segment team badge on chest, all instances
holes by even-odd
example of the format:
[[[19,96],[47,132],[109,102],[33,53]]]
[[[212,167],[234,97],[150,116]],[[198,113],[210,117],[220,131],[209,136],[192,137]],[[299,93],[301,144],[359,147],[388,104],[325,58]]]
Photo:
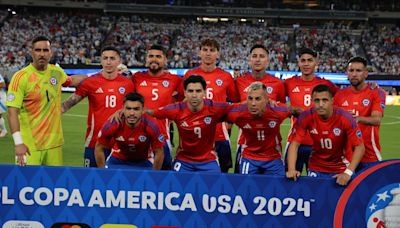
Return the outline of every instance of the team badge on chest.
[[[341,134],[341,130],[339,128],[335,128],[334,127],[333,132],[335,136],[339,136]]]
[[[275,128],[275,127],[277,123],[276,121],[270,121],[268,124],[270,128]]]
[[[162,82],[163,87],[168,88],[169,86],[169,81],[165,80]]]
[[[55,85],[57,85],[57,79],[55,77],[51,77],[50,80],[50,84],[54,86]]]
[[[272,94],[273,91],[273,87],[268,86],[267,88],[267,92],[268,94]]]
[[[223,85],[223,81],[221,79],[217,79],[215,82],[217,86],[222,86]]]
[[[370,100],[368,99],[364,99],[362,102],[363,106],[368,106],[370,104]]]
[[[123,87],[119,87],[118,91],[119,91],[120,94],[124,94],[126,91],[127,90]]]
[[[141,134],[138,138],[140,142],[145,142],[147,138],[146,136],[142,135]]]
[[[204,122],[208,125],[211,123],[212,119],[211,117],[205,117],[204,120]]]

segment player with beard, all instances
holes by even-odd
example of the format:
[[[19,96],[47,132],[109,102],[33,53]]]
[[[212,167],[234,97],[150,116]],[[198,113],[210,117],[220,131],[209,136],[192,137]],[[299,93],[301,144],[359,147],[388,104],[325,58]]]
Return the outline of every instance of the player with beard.
[[[208,99],[218,102],[227,102],[225,101],[236,102],[240,100],[234,84],[234,81],[230,73],[227,72],[217,66],[217,61],[220,55],[220,45],[215,39],[204,39],[200,45],[199,55],[201,59],[201,63],[199,67],[186,72],[184,78],[185,79],[191,75],[199,75],[203,77],[207,85],[205,96]],[[215,144],[219,162],[222,172],[227,172],[232,166],[232,157],[227,123],[219,123],[217,127],[217,131],[215,135]],[[182,86],[180,91],[183,91]]]
[[[328,177],[336,178],[336,183],[340,185],[346,185],[350,179],[364,154],[364,146],[362,138],[362,134],[353,117],[345,110],[333,106],[333,93],[327,85],[321,84],[313,88],[312,95],[313,108],[301,113],[296,123],[295,131],[293,131],[293,138],[288,149],[287,161],[288,165],[287,177],[295,179],[301,174],[296,168],[297,153],[302,140],[308,131],[312,140],[312,151],[308,166],[308,176],[313,177]],[[347,143],[353,150],[352,159],[349,165],[345,158],[345,151]]]
[[[162,46],[158,45],[152,45],[148,51],[146,57],[146,65],[149,70],[142,72],[137,72],[132,76],[132,80],[135,86],[136,92],[144,96],[145,101],[145,108],[154,110],[172,103],[175,101],[175,97],[177,97],[178,89],[182,82],[182,78],[178,76],[165,71],[165,67],[167,63],[166,52]],[[163,134],[164,134],[166,141],[164,148],[164,160],[162,168],[164,170],[171,170],[172,166],[172,158],[171,153],[172,149],[169,132],[170,132],[168,119],[157,119],[159,125]]]
[[[125,118],[121,123],[111,122],[106,122],[100,131],[97,143],[95,149],[95,156],[97,164],[99,168],[106,168],[149,169],[153,168],[158,170],[161,168],[164,156],[163,148],[164,142],[164,137],[159,127],[154,119],[147,114],[143,114],[144,104],[144,97],[137,93],[130,93],[125,96],[122,112]],[[119,149],[118,151],[113,151],[105,163],[105,150],[112,148],[114,141]],[[152,163],[148,158],[153,156],[154,151],[154,162]]]
[[[110,116],[122,107],[125,95],[134,90],[134,85],[130,80],[120,74],[118,68],[121,62],[120,53],[115,47],[107,46],[101,50],[101,59],[102,71],[82,81],[73,95],[63,102],[62,107],[62,111],[65,112],[88,96],[89,108],[84,157],[84,167],[97,167],[94,152],[98,134],[100,129]],[[105,156],[109,155],[110,151],[108,149]]]
[[[372,89],[365,80],[368,76],[367,64],[367,60],[361,57],[354,57],[349,60],[347,70],[348,78],[350,82],[350,86],[341,90],[335,95],[334,104],[339,107],[348,111],[352,114],[362,132],[365,146],[365,154],[360,164],[357,169],[358,172],[373,165],[382,160],[379,139],[379,128],[383,116],[385,104],[385,92],[378,88]],[[351,148],[348,148],[348,152],[351,152]],[[350,158],[352,154],[348,154],[348,158]]]

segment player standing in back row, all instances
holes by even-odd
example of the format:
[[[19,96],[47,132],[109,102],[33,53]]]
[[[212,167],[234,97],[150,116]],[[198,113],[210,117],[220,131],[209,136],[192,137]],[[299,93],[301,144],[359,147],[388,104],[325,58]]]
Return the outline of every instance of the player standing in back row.
[[[250,86],[253,82],[259,82],[263,83],[266,87],[266,91],[268,98],[274,101],[282,104],[286,104],[286,96],[285,87],[283,81],[267,73],[266,71],[270,61],[269,58],[269,52],[267,48],[263,45],[258,44],[251,47],[250,52],[249,60],[249,64],[251,68],[251,72],[248,72],[236,78],[235,83],[238,92],[240,97],[240,101],[243,102],[247,100],[248,96],[248,90]],[[235,162],[235,173],[239,173],[239,166],[241,158],[242,146],[244,139],[242,135],[242,129],[240,129],[238,137],[238,144]]]
[[[318,64],[318,55],[314,50],[307,48],[302,48],[299,52],[298,64],[301,72],[301,76],[294,76],[284,81],[286,92],[290,101],[291,107],[298,108],[302,110],[306,110],[312,107],[312,91],[315,86],[319,84],[323,84],[328,86],[334,94],[338,91],[338,87],[328,80],[319,77],[315,75],[315,70]],[[307,168],[309,158],[312,148],[313,143],[309,133],[306,132],[303,139],[301,139],[296,164],[296,170],[301,173],[305,164]],[[297,120],[298,119],[292,116],[291,121],[291,128],[289,132],[286,149],[288,148],[293,137],[292,133]]]
[[[231,74],[218,67],[217,66],[217,61],[220,56],[220,45],[215,39],[206,39],[201,42],[199,54],[201,59],[201,63],[199,67],[188,71],[185,74],[184,79],[191,75],[199,75],[203,77],[207,85],[205,97],[208,99],[219,102],[227,102],[225,101],[236,102],[240,100],[234,84],[234,81]],[[215,136],[215,144],[221,169],[221,171],[226,173],[232,166],[232,157],[229,136],[226,122],[218,124]]]
[[[85,145],[84,162],[84,167],[97,167],[94,152],[99,130],[111,115],[121,108],[123,105],[125,95],[134,90],[134,85],[130,80],[118,73],[118,67],[121,62],[120,53],[119,51],[113,47],[107,46],[102,49],[101,54],[101,59],[102,71],[82,81],[73,95],[63,102],[62,107],[64,113],[79,102],[86,97],[88,97],[89,103],[89,110],[87,122],[87,128]],[[106,157],[109,155],[110,151],[106,151]]]
[[[152,45],[147,53],[146,60],[147,71],[135,73],[132,78],[136,91],[144,97],[145,103],[144,102],[145,108],[156,110],[160,107],[165,106],[174,102],[174,96],[177,96],[178,89],[182,82],[181,77],[164,71],[167,61],[165,49],[159,45]],[[172,170],[172,158],[171,153],[172,149],[169,132],[170,131],[169,127],[170,123],[167,119],[157,119],[158,124],[165,137],[164,154],[164,161],[162,167],[163,170]]]
[[[334,103],[337,106],[350,112],[356,120],[357,123],[362,132],[365,146],[365,153],[357,170],[361,170],[371,166],[382,160],[379,139],[379,128],[383,116],[385,104],[385,92],[378,88],[373,89],[365,81],[368,76],[367,64],[367,60],[361,57],[354,57],[349,60],[347,68],[347,73],[350,84],[348,88],[340,90],[335,96]],[[348,158],[350,158],[352,154],[348,154]]]

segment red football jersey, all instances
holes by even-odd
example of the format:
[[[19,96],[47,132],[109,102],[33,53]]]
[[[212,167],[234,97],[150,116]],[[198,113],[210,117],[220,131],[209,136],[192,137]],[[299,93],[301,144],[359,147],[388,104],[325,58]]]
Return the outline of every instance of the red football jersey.
[[[335,95],[334,102],[335,105],[347,111],[352,114],[358,116],[371,116],[372,112],[375,111],[381,112],[383,115],[385,104],[385,92],[380,89],[372,89],[368,86],[364,89],[360,91],[356,91],[351,86],[341,90]],[[379,136],[379,126],[375,126],[358,123],[359,128],[362,132],[365,146],[365,153],[362,162],[373,162],[382,160],[380,149]]]
[[[247,96],[248,88],[253,82],[260,82],[267,86],[267,92],[269,98],[275,101],[279,101],[281,103],[286,103],[286,93],[284,83],[279,79],[267,73],[264,78],[258,79],[254,78],[250,72],[236,78],[235,83],[238,92],[240,96],[240,101],[243,102],[247,100]],[[241,145],[244,143],[244,137],[242,136],[242,132],[240,129],[238,140],[238,144]]]
[[[227,120],[232,122],[239,126],[242,130],[242,135],[244,139],[242,146],[243,150],[242,155],[243,157],[255,160],[267,161],[279,159],[281,158],[281,143],[280,126],[283,120],[291,115],[290,110],[283,104],[278,104],[278,106],[272,107],[268,105],[263,116],[259,117],[254,117],[248,110],[247,104],[237,104],[228,112]]]
[[[330,87],[334,95],[339,89],[337,86],[330,81],[319,77],[315,77],[311,80],[305,80],[300,76],[293,76],[293,77],[286,79],[284,83],[286,90],[287,96],[289,97],[290,103],[292,107],[300,108],[306,110],[312,107],[312,101],[311,94],[314,87],[320,84],[324,84]],[[291,121],[291,128],[289,132],[288,141],[289,143],[292,139],[292,135],[291,132],[292,132],[296,123],[296,118],[292,116]],[[306,145],[312,145],[312,140],[309,134],[306,134],[300,143]]]
[[[146,114],[143,114],[137,127],[131,128],[124,122],[118,124],[115,122],[106,122],[99,134],[98,142],[112,149],[114,142],[119,149],[112,152],[112,156],[127,161],[141,161],[146,160],[150,157],[152,157],[152,149],[162,148],[164,145],[164,137],[158,125],[154,119]]]
[[[335,173],[341,173],[346,169],[348,161],[345,158],[345,153],[346,143],[349,143],[353,147],[363,143],[361,132],[352,116],[347,111],[335,107],[332,115],[328,120],[324,120],[319,117],[314,108],[308,110],[301,113],[296,124],[293,140],[300,142],[307,132],[310,133],[313,142],[312,151],[309,162],[309,169],[320,172]]]
[[[231,74],[225,71],[220,68],[216,68],[216,69],[210,72],[205,71],[200,68],[196,68],[191,70],[190,70],[185,73],[184,79],[191,75],[198,75],[202,76],[205,80],[207,84],[206,93],[206,99],[208,99],[219,102],[224,102],[228,101],[233,102],[239,102],[239,96],[236,90],[235,84]],[[229,135],[227,129],[226,123],[219,123],[217,129],[215,141],[220,141],[229,140]],[[182,92],[183,90],[183,82],[182,84]]]
[[[123,106],[124,98],[126,94],[131,92],[134,90],[134,86],[132,82],[124,76],[120,75],[111,80],[104,78],[100,72],[82,81],[76,89],[75,94],[82,97],[88,97],[89,105],[89,109],[87,123],[87,127],[85,147],[94,148],[97,140],[97,136],[99,131],[108,118]]]
[[[178,89],[182,82],[182,78],[174,74],[166,73],[159,76],[153,76],[147,72],[138,72],[133,75],[132,79],[137,93],[139,93],[143,96],[145,101],[144,106],[146,108],[154,110],[167,105],[173,103],[173,97],[178,94]],[[167,140],[169,137],[169,121],[166,119],[157,120],[163,134],[164,134]]]
[[[273,100],[275,101],[279,101],[281,103],[286,103],[286,94],[285,87],[283,81],[267,73],[266,74],[262,79],[257,79],[253,77],[251,73],[246,73],[246,74],[237,78],[236,78],[235,82],[237,90],[240,96],[240,101],[246,101],[248,88],[253,82],[260,82],[264,84],[267,88],[268,97]]]
[[[224,102],[216,102],[209,100],[204,100],[204,106],[202,110],[194,113],[189,110],[186,102],[175,103],[154,111],[154,116],[158,118],[167,118],[174,121],[176,123],[179,133],[179,146],[177,150],[176,157],[177,159],[189,162],[209,162],[217,159],[217,155],[215,151],[215,144],[214,146],[217,123],[222,121],[222,119],[227,113],[232,106]]]

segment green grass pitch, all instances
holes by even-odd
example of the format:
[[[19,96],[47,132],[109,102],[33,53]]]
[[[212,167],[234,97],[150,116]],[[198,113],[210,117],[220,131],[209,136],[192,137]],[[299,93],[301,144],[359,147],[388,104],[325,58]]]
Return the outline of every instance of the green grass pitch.
[[[83,166],[84,136],[85,138],[88,103],[86,98],[62,116],[65,143],[63,147],[64,157],[64,164],[67,166]],[[387,106],[385,110],[385,116],[384,116],[380,131],[380,135],[383,159],[400,158],[400,142],[398,134],[400,134],[400,106]],[[13,143],[10,133],[5,137],[0,139],[0,164],[13,164],[15,159]],[[290,126],[289,121],[287,118],[281,127],[281,131],[283,139],[283,148],[285,147],[287,134]],[[235,158],[236,148],[237,130],[234,126],[231,137],[232,153],[233,158]],[[177,132],[175,132],[174,143],[176,147],[178,143]],[[71,94],[69,93],[63,93],[63,101]]]

